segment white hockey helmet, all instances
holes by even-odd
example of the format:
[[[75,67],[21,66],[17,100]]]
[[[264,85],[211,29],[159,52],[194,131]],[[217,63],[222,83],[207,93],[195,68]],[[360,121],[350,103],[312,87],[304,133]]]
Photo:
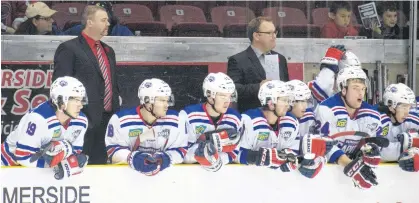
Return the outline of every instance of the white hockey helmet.
[[[143,105],[147,103],[149,103],[154,104],[155,100],[155,97],[162,96],[168,96],[169,98],[169,106],[175,105],[174,104],[174,97],[171,90],[170,86],[167,83],[160,79],[154,78],[150,79],[147,79],[143,81],[139,87],[138,92],[138,96],[140,100],[140,104]]]
[[[221,72],[217,72],[219,73],[209,73],[204,80],[203,85],[203,92],[205,97],[208,97],[215,98],[216,94],[219,93],[223,93],[232,94],[232,96],[231,101],[236,102],[237,100],[237,94],[233,80],[227,75]]]
[[[70,98],[75,97],[81,97],[82,99],[82,104],[85,105],[88,103],[88,99],[86,94],[86,90],[83,84],[77,79],[72,77],[66,76],[62,77],[60,77],[55,80],[52,84],[50,88],[50,97],[53,103],[59,107],[64,104],[67,109],[67,104]]]
[[[414,106],[412,107],[416,107],[416,104],[415,95],[411,88],[406,85],[402,83],[397,83],[399,84],[390,84],[385,90],[383,96],[383,101],[385,105],[395,108],[400,104],[410,104]]]
[[[345,69],[341,69],[338,73],[337,80],[338,90],[342,92],[342,88],[347,87],[348,83],[348,80],[353,79],[360,79],[364,80],[366,86],[368,85],[367,76],[365,72],[360,68],[343,68]]]
[[[346,51],[344,55],[340,61],[339,61],[338,65],[340,70],[344,68],[362,68],[361,65],[359,58],[352,52],[350,51]]]
[[[289,88],[285,82],[277,80],[274,80],[266,82],[259,89],[258,97],[260,101],[262,106],[267,105],[271,100],[273,104],[277,104],[277,101],[278,97],[287,97],[291,99],[289,100],[292,100],[291,96],[292,96],[289,90]]]
[[[293,105],[295,101],[302,101],[307,100],[308,102],[312,102],[312,97],[311,92],[307,84],[299,80],[293,80],[286,82],[287,87],[288,86],[290,93],[292,96],[292,100],[290,104]]]

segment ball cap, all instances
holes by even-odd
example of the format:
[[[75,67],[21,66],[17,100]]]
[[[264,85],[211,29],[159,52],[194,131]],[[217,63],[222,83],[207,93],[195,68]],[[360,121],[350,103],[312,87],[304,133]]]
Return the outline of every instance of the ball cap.
[[[58,11],[49,8],[45,3],[41,2],[37,2],[32,4],[31,4],[27,7],[25,15],[29,18],[32,18],[38,15],[44,17],[50,17]]]

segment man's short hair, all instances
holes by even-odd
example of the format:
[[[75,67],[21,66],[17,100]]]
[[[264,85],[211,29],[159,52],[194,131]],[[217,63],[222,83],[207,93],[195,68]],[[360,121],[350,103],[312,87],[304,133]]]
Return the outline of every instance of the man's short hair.
[[[346,1],[335,1],[334,3],[333,1],[329,9],[329,12],[332,13],[336,14],[339,9],[345,9],[349,11],[352,11],[352,8],[350,3]]]
[[[255,18],[250,21],[247,28],[247,35],[250,41],[253,42],[253,34],[254,32],[258,32],[261,24],[265,21],[268,22],[272,22],[272,19],[269,17],[260,16],[260,17]]]
[[[107,12],[103,7],[94,5],[89,5],[85,7],[82,17],[82,25],[86,25],[88,19],[90,19],[95,15],[97,11],[102,10],[102,11]]]
[[[380,3],[380,4],[377,9],[379,10],[377,11],[380,16],[381,16],[385,13],[384,12],[388,11],[393,12],[397,12],[397,7],[395,3],[390,1],[391,2],[384,2]]]

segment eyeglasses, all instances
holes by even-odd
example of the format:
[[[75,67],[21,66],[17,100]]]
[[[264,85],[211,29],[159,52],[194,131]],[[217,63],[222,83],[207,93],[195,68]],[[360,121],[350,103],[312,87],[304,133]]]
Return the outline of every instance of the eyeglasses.
[[[257,33],[261,33],[266,34],[273,36],[276,36],[278,33],[278,31],[270,32],[262,32],[258,31]]]

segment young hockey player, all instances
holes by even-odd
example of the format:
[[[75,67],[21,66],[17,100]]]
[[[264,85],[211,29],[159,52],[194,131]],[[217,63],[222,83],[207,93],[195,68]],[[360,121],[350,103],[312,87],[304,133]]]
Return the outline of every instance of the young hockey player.
[[[308,85],[311,91],[314,98],[314,105],[316,108],[318,104],[335,94],[335,90],[336,76],[341,69],[346,68],[361,68],[361,63],[357,56],[351,51],[347,51],[344,45],[335,45],[337,46],[332,46],[327,50],[325,55],[322,59],[320,63],[320,71],[315,80],[309,82]]]
[[[236,157],[238,151],[234,151],[240,139],[241,123],[241,115],[235,110],[229,107],[230,103],[236,100],[237,97],[234,83],[230,77],[223,73],[212,73],[208,74],[203,83],[203,92],[206,99],[206,103],[192,105],[185,107],[181,113],[186,115],[186,125],[188,136],[189,148],[185,159],[185,163],[194,163],[198,162],[204,169],[214,172],[218,171],[223,165],[231,163]]]
[[[174,100],[170,86],[165,82],[159,79],[153,78],[144,80],[139,87],[138,92],[138,96],[141,102],[139,106],[122,110],[113,115],[110,120],[107,129],[105,141],[109,162],[113,164],[119,164],[126,163],[135,170],[149,176],[154,175],[168,168],[171,164],[182,163],[186,152],[187,140],[185,133],[183,117],[176,111],[167,109],[173,104]]]
[[[87,156],[80,153],[82,149],[85,134],[88,124],[88,120],[81,110],[87,103],[87,98],[85,88],[81,82],[74,78],[70,77],[60,77],[53,82],[50,89],[50,99],[31,110],[23,116],[16,130],[9,135],[1,146],[1,163],[5,166],[11,166],[20,165],[28,167],[53,168],[56,173],[56,178],[59,179],[80,173],[87,162]]]
[[[412,111],[410,111],[416,108],[416,104],[414,92],[407,86],[401,83],[389,85],[385,90],[383,96],[383,102],[378,105],[378,110],[382,113],[381,117],[382,125],[382,131],[381,135],[391,141],[388,147],[382,149],[381,153],[383,161],[398,161],[401,168],[406,171],[412,171],[419,172],[419,138],[418,134],[419,126],[419,114]]]
[[[329,162],[338,164],[344,166],[344,173],[348,176],[352,178],[356,186],[365,189],[377,184],[376,177],[372,169],[378,165],[380,161],[380,155],[378,146],[373,143],[369,143],[363,144],[365,134],[375,137],[381,133],[381,123],[379,113],[370,105],[363,101],[366,91],[366,83],[367,77],[364,71],[359,68],[345,68],[340,70],[337,77],[338,93],[324,101],[320,104],[315,113],[317,125],[320,127],[320,133],[326,136],[331,136],[331,138],[339,142],[327,155]],[[353,161],[344,154],[352,154],[360,147],[362,152],[362,157],[353,157]],[[364,133],[356,133],[352,135],[338,132],[346,132],[348,131],[359,131]]]

